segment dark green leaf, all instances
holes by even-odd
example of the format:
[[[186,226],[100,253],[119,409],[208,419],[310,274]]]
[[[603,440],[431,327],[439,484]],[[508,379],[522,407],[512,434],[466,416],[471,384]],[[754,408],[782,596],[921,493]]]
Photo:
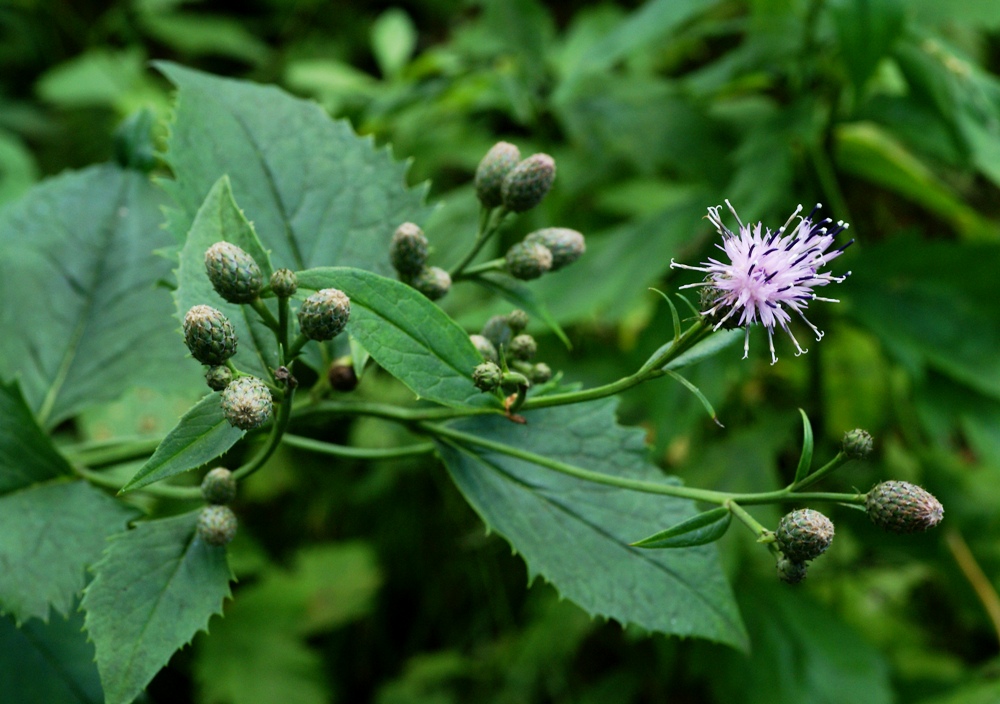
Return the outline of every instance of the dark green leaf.
[[[39,428],[16,383],[7,384],[0,381],[0,417],[3,421],[0,425],[0,495],[8,494],[36,483],[71,474],[72,470],[64,458],[59,454],[46,434]]]
[[[904,24],[903,4],[897,0],[843,0],[831,5],[831,13],[836,30],[841,56],[856,92],[860,95],[865,84],[883,58],[889,54],[893,45],[900,35]]]
[[[799,409],[802,417],[803,427],[803,443],[802,450],[793,482],[797,482],[805,478],[809,473],[811,468],[814,446],[814,442],[812,428],[809,419],[804,410]]]
[[[741,329],[720,331],[715,333],[701,341],[666,365],[665,370],[677,370],[694,364],[719,353],[743,340],[745,336],[745,331]]]
[[[743,648],[747,644],[740,617],[712,545],[674,551],[648,551],[628,546],[630,542],[653,526],[685,520],[696,513],[692,501],[619,489],[570,477],[537,464],[471,443],[439,442],[439,450],[454,481],[490,529],[502,534],[526,560],[531,578],[541,575],[587,612],[669,634],[707,638]],[[584,404],[525,412],[526,424],[515,424],[502,417],[484,416],[456,422],[450,427],[475,437],[609,475],[665,483],[676,483],[646,461],[642,431],[618,426],[614,416],[615,400],[607,399]]]
[[[170,518],[140,523],[135,529],[115,537],[108,546],[102,559],[94,566],[95,577],[85,591],[82,607],[86,612],[86,628],[95,646],[97,663],[108,704],[128,704],[141,692],[174,652],[190,641],[199,630],[204,630],[211,615],[221,613],[223,600],[230,595],[229,582],[231,577],[224,548],[210,546],[194,536],[198,511]]]
[[[698,514],[671,527],[631,544],[635,547],[650,548],[684,548],[707,544],[720,539],[727,531],[732,519],[732,514],[727,507],[718,507]]]
[[[483,360],[470,342],[468,334],[427,298],[406,284],[357,269],[328,267],[297,272],[299,288],[309,289],[338,288],[351,299],[351,314],[348,330],[380,365],[405,384],[420,397],[450,406],[487,405],[495,402],[492,396],[482,394],[473,384],[471,377],[473,369]]]
[[[133,490],[204,465],[227,451],[243,437],[245,431],[231,425],[224,417],[218,391],[206,396],[186,413],[160,444],[154,453],[123,488],[123,492]]]
[[[472,280],[487,290],[504,298],[524,310],[532,316],[540,320],[555,333],[567,348],[572,348],[569,339],[559,324],[549,311],[547,306],[537,297],[531,288],[508,276],[501,276],[479,275]]]

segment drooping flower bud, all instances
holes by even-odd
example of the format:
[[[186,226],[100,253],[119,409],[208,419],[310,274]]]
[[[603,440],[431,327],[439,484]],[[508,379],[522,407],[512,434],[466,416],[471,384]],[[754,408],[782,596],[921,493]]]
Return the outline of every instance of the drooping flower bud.
[[[530,280],[540,277],[552,268],[552,254],[545,246],[535,243],[522,242],[512,246],[505,255],[506,268],[509,274],[515,278],[522,280]]]
[[[213,505],[202,508],[197,525],[197,534],[199,538],[210,545],[217,546],[223,546],[232,541],[236,534],[238,525],[238,521],[234,513],[229,507],[221,505]]]
[[[781,518],[775,535],[778,546],[789,560],[800,563],[815,559],[829,548],[834,536],[834,526],[828,517],[817,511],[810,509],[802,509],[790,512]]]
[[[206,305],[195,305],[186,313],[182,327],[186,345],[194,358],[203,364],[212,365],[221,365],[236,353],[237,341],[235,331],[231,323],[221,311]]]
[[[503,179],[501,190],[503,205],[509,210],[516,213],[524,212],[536,206],[541,202],[552,186],[556,172],[554,159],[546,154],[534,154],[517,164]]]
[[[206,474],[201,484],[201,492],[203,497],[208,503],[222,505],[231,503],[236,496],[237,484],[232,472],[228,469],[223,467],[216,467]]]
[[[244,430],[251,430],[264,424],[272,414],[273,402],[271,392],[261,380],[254,377],[245,376],[232,381],[222,393],[222,399],[221,403],[224,415],[231,425]]]
[[[209,367],[205,375],[207,384],[212,390],[219,391],[224,390],[232,380],[232,373],[228,367],[220,365]]]
[[[418,291],[431,300],[438,300],[444,296],[449,292],[451,285],[451,278],[448,272],[438,267],[426,267],[409,282]]]
[[[553,374],[552,370],[547,364],[539,362],[533,365],[528,375],[528,377],[533,384],[543,384],[547,382],[552,378]]]
[[[508,345],[515,334],[510,325],[507,316],[498,315],[490,318],[486,323],[482,329],[481,334],[494,345],[495,350]]]
[[[270,279],[270,286],[275,295],[280,298],[289,298],[297,292],[297,277],[294,271],[286,268],[282,268],[274,271]]]
[[[484,392],[489,392],[494,390],[499,387],[503,376],[503,372],[498,365],[492,362],[484,362],[473,369],[473,381],[477,388]]]
[[[521,333],[527,328],[529,321],[529,317],[527,313],[520,309],[516,309],[506,316],[507,322],[511,330],[515,335]]]
[[[851,459],[865,459],[870,455],[873,449],[873,440],[871,435],[866,431],[862,429],[855,429],[845,433],[842,444],[843,450],[846,456]]]
[[[214,244],[206,251],[205,258],[206,271],[214,289],[225,300],[232,303],[249,303],[257,297],[263,287],[263,275],[257,263],[247,252],[232,243],[221,241]]]
[[[496,348],[490,340],[481,335],[472,334],[469,339],[485,361],[496,363],[500,360]]]
[[[523,240],[528,243],[538,243],[550,250],[553,259],[551,270],[556,271],[578,260],[584,253],[586,248],[584,236],[579,232],[568,228],[545,228],[531,233]]]
[[[413,223],[407,222],[399,226],[394,232],[390,246],[390,260],[393,267],[404,277],[410,277],[419,274],[425,266],[428,256],[428,241],[420,227]]]
[[[918,486],[902,481],[888,481],[878,484],[869,491],[865,498],[865,507],[870,520],[877,526],[888,532],[903,534],[925,531],[937,525],[943,519],[944,509],[940,502],[930,493]]]
[[[516,167],[520,160],[520,152],[516,146],[507,142],[498,142],[487,153],[478,165],[474,179],[476,194],[482,205],[488,208],[493,208],[502,204],[502,186],[504,179],[510,171]]]
[[[799,583],[805,579],[807,571],[807,565],[802,562],[796,562],[785,557],[780,557],[776,563],[778,577],[782,581],[789,584],[795,584]]]
[[[335,390],[344,392],[353,391],[357,386],[359,382],[351,357],[343,357],[333,361],[328,369],[328,379],[331,387]]]
[[[343,331],[349,319],[350,313],[350,302],[348,298],[342,291],[332,288],[319,290],[307,298],[303,303],[298,313],[298,319],[302,333],[309,339],[320,341],[332,339]]]
[[[514,337],[511,341],[508,347],[508,351],[512,359],[526,362],[531,360],[537,352],[537,344],[532,336],[525,334],[521,334]]]

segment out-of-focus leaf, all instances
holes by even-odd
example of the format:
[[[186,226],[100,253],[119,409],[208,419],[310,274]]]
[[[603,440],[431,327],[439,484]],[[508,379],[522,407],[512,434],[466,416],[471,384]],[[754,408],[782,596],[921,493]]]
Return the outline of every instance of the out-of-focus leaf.
[[[897,0],[841,0],[831,4],[830,10],[836,29],[840,53],[856,92],[860,94],[865,84],[883,57],[887,56],[901,33],[904,23],[903,5]]]
[[[38,179],[39,171],[31,151],[14,135],[0,128],[0,205],[19,197]]]
[[[838,321],[828,328],[822,343],[820,362],[823,372],[821,381],[826,402],[824,406],[824,421],[826,436],[837,438],[850,428],[860,427],[877,434],[887,421],[891,405],[889,384],[890,372],[878,340],[874,334]],[[854,279],[848,279],[846,286],[853,287]]]
[[[371,29],[372,50],[383,76],[390,78],[397,76],[411,58],[416,47],[417,37],[417,30],[408,14],[400,8],[391,8],[380,14],[373,23]]]
[[[201,13],[172,13],[152,14],[140,15],[140,23],[146,33],[180,53],[190,56],[220,56],[241,60],[251,64],[260,64],[266,61],[270,53],[269,47],[252,33],[235,17],[214,16]]]

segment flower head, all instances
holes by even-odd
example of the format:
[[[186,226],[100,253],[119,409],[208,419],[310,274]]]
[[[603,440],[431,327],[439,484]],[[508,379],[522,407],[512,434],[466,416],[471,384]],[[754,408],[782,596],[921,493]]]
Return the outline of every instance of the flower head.
[[[818,270],[842,253],[854,240],[837,249],[827,252],[837,235],[849,227],[846,223],[827,218],[814,222],[813,217],[821,205],[817,204],[808,216],[801,217],[802,205],[798,206],[785,224],[774,233],[760,223],[744,225],[727,199],[726,205],[739,223],[739,232],[735,233],[722,223],[720,206],[708,208],[708,218],[723,237],[723,243],[716,246],[726,254],[728,261],[711,259],[697,267],[672,262],[670,266],[708,273],[707,280],[681,288],[704,286],[713,288],[709,306],[702,314],[717,320],[714,330],[728,324],[745,328],[744,359],[748,356],[750,326],[758,322],[767,330],[772,363],[777,361],[773,341],[773,330],[778,326],[790,336],[799,355],[805,353],[788,327],[791,311],[797,314],[815,334],[818,341],[824,334],[805,317],[804,312],[812,300],[839,302],[835,299],[818,297],[812,288],[843,281],[850,272],[840,277]],[[798,223],[788,230],[797,217]]]

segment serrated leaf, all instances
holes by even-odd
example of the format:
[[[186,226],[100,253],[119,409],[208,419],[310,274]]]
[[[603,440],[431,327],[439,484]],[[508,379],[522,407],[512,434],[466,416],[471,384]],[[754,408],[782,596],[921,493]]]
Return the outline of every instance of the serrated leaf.
[[[796,471],[794,481],[797,482],[805,478],[809,474],[811,467],[814,448],[814,439],[810,421],[804,410],[799,409],[802,417],[803,425],[803,444],[802,451]]]
[[[708,544],[719,539],[727,532],[732,520],[732,514],[727,507],[718,507],[698,514],[671,527],[631,544],[634,546],[651,549],[657,548],[684,548]]]
[[[274,334],[249,306],[226,302],[214,289],[207,275],[205,264],[205,252],[211,245],[224,240],[241,247],[255,258],[267,282],[272,272],[272,265],[252,226],[234,201],[228,177],[222,176],[213,186],[198,210],[179,255],[179,265],[176,272],[178,286],[174,294],[178,318],[182,321],[190,307],[202,304],[209,305],[222,311],[232,323],[237,335],[237,351],[232,360],[240,370],[267,379],[271,370],[278,366],[278,349]]]
[[[479,275],[472,280],[489,291],[504,298],[544,323],[563,343],[567,348],[571,349],[572,345],[567,335],[543,302],[537,297],[532,289],[509,276],[501,276]]]
[[[104,698],[96,666],[93,661],[94,650],[82,631],[83,615],[73,611],[68,619],[56,618],[46,623],[33,619],[17,628],[11,618],[0,617],[0,701],[29,703],[36,702],[67,704],[103,704]]]
[[[358,269],[326,267],[297,272],[299,288],[308,289],[336,288],[344,292],[351,301],[351,315],[348,330],[363,346],[376,362],[416,393],[419,397],[453,407],[486,405],[495,403],[495,399],[480,392],[471,381],[472,370],[483,361],[463,329],[427,298],[406,284]]]
[[[108,538],[124,530],[128,521],[138,516],[136,511],[82,481],[56,481],[35,484],[0,497],[0,599],[0,611],[11,614],[20,622],[32,617],[48,620],[50,607],[63,614],[68,613],[87,580],[86,569],[99,558]]]
[[[140,523],[136,528],[112,539],[102,559],[94,566],[95,577],[85,591],[82,606],[86,614],[85,626],[95,646],[97,663],[108,704],[128,704],[141,692],[174,652],[189,642],[199,630],[205,630],[210,616],[221,613],[223,600],[230,595],[229,582],[231,577],[224,548],[210,546],[194,536],[199,512],[193,512],[169,518]]]
[[[595,484],[561,474],[536,463],[449,437],[446,441],[438,440],[439,450],[454,481],[490,529],[502,534],[526,560],[530,578],[540,575],[587,612],[664,633],[705,638],[746,648],[746,633],[713,546],[701,546],[679,551],[648,551],[628,546],[632,540],[656,525],[686,520],[696,512],[691,501]],[[515,424],[502,417],[484,416],[454,422],[450,427],[477,438],[610,475],[666,483],[677,483],[646,462],[643,432],[618,426],[614,417],[615,399],[606,399],[584,404],[525,412],[526,424]]]
[[[171,310],[169,295],[154,285],[169,275],[170,263],[152,252],[170,241],[160,227],[162,196],[143,174],[106,165],[52,178],[0,212],[0,259],[5,263],[0,292],[5,303],[0,310],[0,327],[18,333],[0,336],[0,367],[4,378],[18,377],[28,404],[47,429],[87,407],[115,399],[133,385],[148,384],[157,388],[169,388],[185,376],[177,371],[185,350],[168,323]]]
[[[431,210],[422,204],[426,188],[408,189],[405,184],[405,164],[393,160],[387,149],[375,149],[370,138],[357,137],[346,121],[333,122],[314,102],[297,99],[278,89],[213,76],[167,63],[156,64],[178,88],[178,102],[166,157],[177,180],[165,185],[179,208],[170,214],[170,229],[182,241],[206,195],[221,175],[229,174],[235,199],[253,222],[275,265],[296,270],[327,265],[355,266],[391,275],[387,249],[394,229],[405,220],[421,224]]]
[[[207,395],[186,413],[160,444],[154,453],[123,488],[122,492],[133,490],[204,465],[227,451],[243,437],[246,431],[232,426],[225,417],[222,410],[219,391]]]

